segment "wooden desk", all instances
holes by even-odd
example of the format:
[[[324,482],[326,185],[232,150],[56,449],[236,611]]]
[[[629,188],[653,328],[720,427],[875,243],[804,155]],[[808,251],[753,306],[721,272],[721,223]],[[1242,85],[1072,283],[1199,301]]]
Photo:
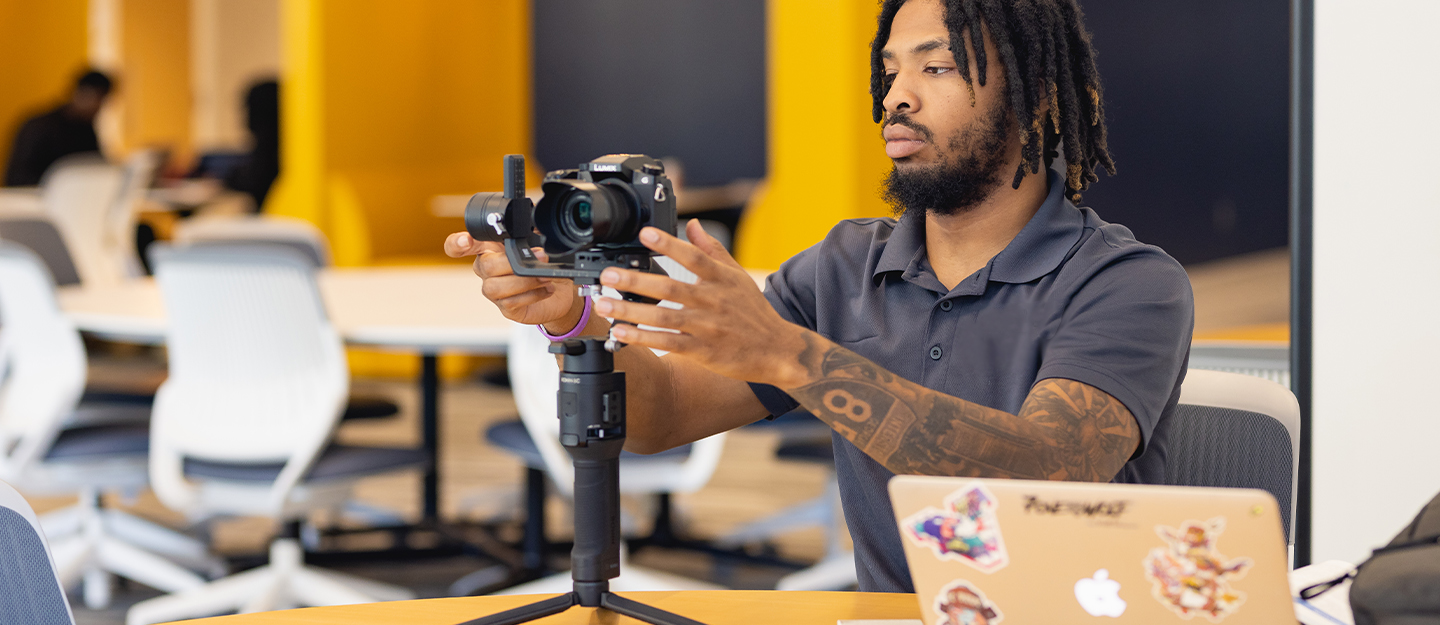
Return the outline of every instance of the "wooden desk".
[[[838,619],[919,619],[919,607],[914,594],[830,592],[766,591],[680,591],[676,592],[628,592],[623,596],[712,625],[734,625],[795,624],[834,625]],[[258,625],[267,624],[322,625],[405,624],[414,625],[451,625],[536,601],[545,597],[534,595],[513,595],[420,600],[280,611],[185,621],[195,625]],[[641,622],[607,612],[600,616],[595,609],[577,607],[561,614],[534,621],[540,625],[583,624],[636,624]]]

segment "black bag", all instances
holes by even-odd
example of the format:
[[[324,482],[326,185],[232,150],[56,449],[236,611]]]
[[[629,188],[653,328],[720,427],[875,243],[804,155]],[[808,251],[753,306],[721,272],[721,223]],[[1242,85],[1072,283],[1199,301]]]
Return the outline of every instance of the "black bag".
[[[1420,512],[1411,523],[1384,547],[1375,550],[1370,558],[1360,565],[1355,572],[1350,591],[1350,601],[1356,625],[1440,625],[1440,495],[1436,495]]]

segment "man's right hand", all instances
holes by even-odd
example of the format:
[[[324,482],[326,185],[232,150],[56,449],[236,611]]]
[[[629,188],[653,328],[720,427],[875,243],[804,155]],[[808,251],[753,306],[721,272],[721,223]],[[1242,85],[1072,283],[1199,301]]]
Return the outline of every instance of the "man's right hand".
[[[577,325],[583,313],[583,300],[578,297],[573,282],[564,279],[523,277],[515,275],[501,243],[475,240],[466,231],[448,235],[444,245],[447,255],[454,258],[475,255],[473,270],[482,280],[482,294],[496,305],[505,317],[522,324],[543,325],[550,334],[560,335],[567,333]],[[548,260],[542,249],[534,248],[536,255],[542,261]]]

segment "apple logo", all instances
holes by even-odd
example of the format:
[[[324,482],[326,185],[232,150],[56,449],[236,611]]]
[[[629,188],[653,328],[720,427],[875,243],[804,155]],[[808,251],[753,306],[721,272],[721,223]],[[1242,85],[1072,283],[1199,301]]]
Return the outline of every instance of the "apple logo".
[[[1082,578],[1074,584],[1074,592],[1077,600],[1082,608],[1092,616],[1099,616],[1118,617],[1123,614],[1127,606],[1126,602],[1119,597],[1120,583],[1108,578],[1108,570],[1103,568],[1096,571],[1092,578]]]

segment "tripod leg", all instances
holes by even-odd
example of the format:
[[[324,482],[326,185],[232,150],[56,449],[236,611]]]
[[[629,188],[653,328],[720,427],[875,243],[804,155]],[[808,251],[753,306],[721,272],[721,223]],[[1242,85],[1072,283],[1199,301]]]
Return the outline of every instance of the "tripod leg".
[[[704,625],[703,623],[678,615],[611,593],[606,593],[602,598],[601,605],[608,610],[655,625]]]
[[[577,603],[577,596],[572,592],[542,601],[515,608],[492,615],[464,622],[458,625],[516,625],[563,612]]]

